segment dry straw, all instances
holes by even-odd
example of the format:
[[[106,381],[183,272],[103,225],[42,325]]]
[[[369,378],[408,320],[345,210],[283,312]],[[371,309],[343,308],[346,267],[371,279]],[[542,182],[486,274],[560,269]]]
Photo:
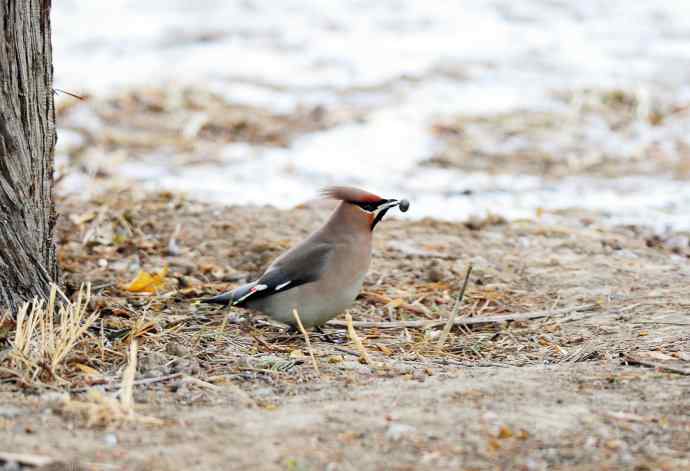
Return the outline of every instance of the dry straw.
[[[312,361],[313,366],[317,374],[320,378],[320,373],[318,365],[314,355],[310,340],[308,334],[305,329],[302,323],[297,309],[293,309],[293,315],[297,323],[298,327],[300,331],[304,337],[307,347],[310,356]]]
[[[441,351],[446,341],[451,329],[455,323],[455,319],[458,311],[460,308],[468,283],[473,266],[469,263],[465,276],[462,288],[459,294],[453,309],[452,309],[447,322],[444,327],[443,331],[439,337],[437,344],[437,349]]]
[[[366,350],[354,328],[353,323],[352,317],[350,313],[346,313],[346,319],[348,334],[350,338],[355,345],[360,354],[362,360],[368,365],[372,366],[372,363]]]
[[[52,286],[47,304],[42,300],[36,300],[23,304],[17,314],[15,332],[12,340],[9,355],[18,371],[26,374],[33,381],[46,369],[49,375],[64,382],[59,375],[59,371],[65,360],[75,348],[98,317],[98,312],[87,312],[91,293],[90,283],[82,286],[75,302],[56,303],[58,292],[64,299],[64,295],[56,286]]]

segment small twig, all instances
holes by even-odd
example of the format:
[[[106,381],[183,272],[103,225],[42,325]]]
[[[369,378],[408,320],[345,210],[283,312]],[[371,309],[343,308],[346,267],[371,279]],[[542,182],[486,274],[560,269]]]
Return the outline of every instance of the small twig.
[[[662,370],[673,373],[690,376],[690,370],[685,369],[677,367],[664,365],[659,363],[646,360],[634,356],[629,354],[624,354],[624,358],[628,363],[632,364],[636,364]]]
[[[586,304],[584,305],[574,306],[551,311],[551,310],[490,316],[479,316],[456,319],[453,324],[456,325],[471,325],[491,323],[500,323],[508,321],[533,319],[556,315],[572,313],[572,312],[589,310],[598,306],[598,304]],[[425,320],[380,322],[372,321],[353,321],[353,327],[366,328],[380,328],[384,329],[399,328],[414,328],[425,329],[438,326],[443,325],[448,321],[444,320],[437,320],[433,321]],[[346,321],[332,320],[327,322],[328,326],[346,328],[348,325]]]
[[[355,345],[365,363],[371,366],[372,364],[366,350],[354,328],[352,318],[350,314],[346,312],[346,322],[347,326],[348,334],[350,338]]]
[[[462,288],[460,292],[453,308],[450,314],[447,322],[441,334],[438,339],[437,348],[440,352],[442,350],[448,335],[455,322],[456,315],[462,303],[463,298],[467,287],[471,272],[473,267],[471,263],[468,266],[465,276]]]
[[[310,356],[312,361],[313,366],[318,376],[320,377],[320,373],[317,362],[315,358],[309,337],[302,323],[297,309],[293,309],[293,316],[297,323],[299,329],[304,337],[307,347]]]
[[[61,93],[63,93],[78,99],[81,100],[86,100],[86,98],[77,94],[61,89],[57,88],[53,88],[53,90],[54,94]]]
[[[346,348],[339,346],[334,346],[334,349],[343,353],[345,353],[352,356],[359,357],[359,353],[356,352]]]

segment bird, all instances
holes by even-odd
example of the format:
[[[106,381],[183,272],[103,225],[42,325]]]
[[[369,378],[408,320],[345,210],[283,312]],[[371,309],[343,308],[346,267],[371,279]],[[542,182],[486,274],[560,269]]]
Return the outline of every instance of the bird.
[[[403,213],[409,209],[409,201],[405,199],[386,199],[362,189],[343,186],[331,186],[320,191],[323,197],[338,200],[337,206],[325,224],[299,243],[276,258],[265,270],[259,278],[224,294],[201,300],[206,303],[249,308],[260,312],[294,330],[298,325],[292,310],[296,310],[304,328],[319,327],[351,306],[361,289],[371,261],[373,231],[389,210],[397,206]]]

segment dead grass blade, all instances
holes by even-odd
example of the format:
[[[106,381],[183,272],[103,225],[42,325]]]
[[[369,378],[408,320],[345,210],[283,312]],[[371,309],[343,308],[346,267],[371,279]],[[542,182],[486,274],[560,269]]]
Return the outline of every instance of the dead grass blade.
[[[367,364],[371,366],[372,364],[367,352],[359,337],[354,328],[352,318],[350,314],[346,312],[346,320],[348,332],[349,337],[355,345],[360,354],[362,360]]]
[[[309,337],[302,323],[297,309],[293,309],[293,315],[298,325],[298,327],[304,337],[307,347],[310,356],[312,361],[313,366],[318,376],[321,377],[317,362],[315,358]]]
[[[447,322],[441,334],[438,339],[437,348],[440,352],[442,350],[448,335],[451,329],[454,325],[456,316],[459,309],[461,305],[468,283],[473,266],[469,264],[466,272],[464,280],[463,285],[453,308],[450,314]]]

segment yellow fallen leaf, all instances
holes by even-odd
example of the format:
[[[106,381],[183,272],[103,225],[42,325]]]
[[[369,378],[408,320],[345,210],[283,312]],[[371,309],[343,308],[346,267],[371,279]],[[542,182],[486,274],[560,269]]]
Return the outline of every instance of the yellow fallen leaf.
[[[507,426],[506,425],[502,425],[498,433],[498,438],[501,439],[512,438],[513,434],[512,430]]]
[[[152,274],[142,270],[132,282],[124,288],[126,290],[130,292],[140,292],[153,293],[155,292],[164,285],[168,269],[167,264],[160,272]]]

